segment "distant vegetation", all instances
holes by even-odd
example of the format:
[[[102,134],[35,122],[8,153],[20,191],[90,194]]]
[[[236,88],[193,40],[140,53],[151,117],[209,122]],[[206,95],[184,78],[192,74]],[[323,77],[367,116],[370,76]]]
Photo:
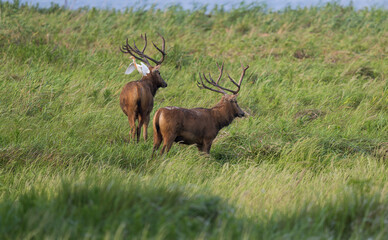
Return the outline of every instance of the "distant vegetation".
[[[90,9],[66,10],[57,6],[47,9],[23,6],[0,1],[0,239],[33,239],[54,238],[73,239],[130,238],[149,239],[199,238],[230,239],[330,239],[384,239],[388,234],[388,80],[388,10],[366,9],[361,10],[330,4],[320,8],[288,9],[278,12],[266,12],[259,6],[245,6],[229,11],[221,9],[188,11],[177,6],[164,10],[128,10],[123,11]],[[128,143],[128,123],[119,106],[119,94],[125,83],[140,78],[137,74],[123,75],[131,60],[118,50],[126,38],[137,40],[145,31],[151,39],[158,39],[157,31],[166,38],[168,55],[160,71],[169,86],[156,94],[154,112],[162,106],[211,107],[219,101],[219,94],[198,89],[195,84],[199,70],[217,74],[216,62],[225,61],[225,71],[237,79],[241,71],[240,62],[250,65],[238,97],[239,105],[251,115],[235,121],[218,135],[208,157],[199,153],[196,147],[175,145],[165,157],[151,160],[152,137],[146,142]]]

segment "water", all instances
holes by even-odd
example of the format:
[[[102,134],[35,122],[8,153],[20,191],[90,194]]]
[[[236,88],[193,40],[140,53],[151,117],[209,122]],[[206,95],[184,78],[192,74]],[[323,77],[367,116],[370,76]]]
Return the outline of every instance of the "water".
[[[183,0],[137,0],[133,1],[121,0],[115,0],[111,1],[103,0],[21,0],[20,3],[27,3],[33,5],[39,4],[40,7],[50,7],[51,2],[74,9],[85,7],[93,7],[105,9],[124,9],[128,7],[133,7],[137,8],[142,7],[147,8],[150,6],[154,5],[158,8],[163,9],[172,5],[180,4],[185,9],[191,9],[206,5],[211,9],[216,5],[224,5],[226,10],[239,6],[241,0],[191,0],[187,1]],[[292,8],[315,6],[321,6],[328,2],[334,2],[331,0],[265,0],[259,1],[245,0],[244,4],[257,3],[264,3],[269,9],[276,10],[280,10],[289,6]],[[357,9],[361,9],[367,7],[369,8],[374,7],[388,9],[388,0],[337,0],[336,2],[344,6],[351,4]]]

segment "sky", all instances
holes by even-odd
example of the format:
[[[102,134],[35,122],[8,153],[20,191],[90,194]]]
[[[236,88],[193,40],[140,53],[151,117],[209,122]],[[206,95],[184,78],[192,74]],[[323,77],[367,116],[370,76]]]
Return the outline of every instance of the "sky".
[[[227,10],[235,6],[238,6],[241,0],[176,0],[116,0],[111,1],[105,0],[21,0],[20,3],[28,3],[34,5],[38,3],[40,7],[49,7],[52,2],[62,5],[66,4],[68,8],[75,9],[86,6],[89,7],[93,7],[106,9],[107,8],[124,9],[127,7],[136,7],[134,8],[148,7],[154,5],[158,8],[165,8],[172,5],[178,4],[187,9],[191,9],[196,6],[208,5],[208,9],[211,9],[215,4],[224,5]],[[260,0],[262,1],[245,0],[245,4],[254,3],[263,3],[273,10],[280,10],[288,6],[293,7],[291,8],[310,6],[323,5],[328,2],[332,2],[332,0]],[[371,8],[372,7],[384,8],[388,9],[388,0],[336,0],[336,2],[347,7],[351,2],[356,9],[361,9],[367,7]]]

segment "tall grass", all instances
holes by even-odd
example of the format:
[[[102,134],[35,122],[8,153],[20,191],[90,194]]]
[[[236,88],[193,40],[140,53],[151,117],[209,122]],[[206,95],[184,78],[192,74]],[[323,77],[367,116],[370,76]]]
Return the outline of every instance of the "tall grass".
[[[388,152],[388,85],[387,81],[388,11],[381,9],[355,9],[331,4],[319,8],[287,9],[277,12],[269,11],[259,5],[244,5],[227,12],[221,7],[210,10],[203,8],[190,11],[174,6],[166,10],[150,9],[102,10],[90,9],[66,10],[57,6],[47,9],[24,6],[17,3],[0,2],[0,237],[6,239],[57,238],[135,238],[144,239],[199,238],[296,239],[319,238],[383,239],[388,233],[388,170],[386,163]],[[124,84],[137,78],[123,74],[130,60],[117,49],[128,38],[140,41],[139,35],[146,32],[153,41],[158,41],[157,31],[166,37],[168,54],[160,73],[170,86],[156,93],[154,112],[162,106],[211,107],[221,98],[219,94],[207,92],[194,86],[198,71],[217,72],[215,62],[225,61],[225,68],[232,77],[240,76],[240,62],[250,66],[238,97],[239,105],[250,113],[249,117],[237,120],[220,132],[208,156],[201,155],[194,146],[174,145],[167,157],[151,160],[152,140],[128,143],[129,126],[118,104],[118,96]],[[158,53],[149,47],[151,55]]]

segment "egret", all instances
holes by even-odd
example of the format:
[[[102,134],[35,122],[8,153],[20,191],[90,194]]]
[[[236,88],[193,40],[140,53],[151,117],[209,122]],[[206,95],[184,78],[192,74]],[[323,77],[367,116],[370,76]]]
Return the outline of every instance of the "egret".
[[[131,56],[132,60],[133,58],[133,63],[131,63],[127,69],[126,68],[125,74],[131,74],[135,69],[141,74],[144,76],[151,72],[150,71],[147,65],[145,65],[142,61],[139,66],[135,61],[135,57]]]

